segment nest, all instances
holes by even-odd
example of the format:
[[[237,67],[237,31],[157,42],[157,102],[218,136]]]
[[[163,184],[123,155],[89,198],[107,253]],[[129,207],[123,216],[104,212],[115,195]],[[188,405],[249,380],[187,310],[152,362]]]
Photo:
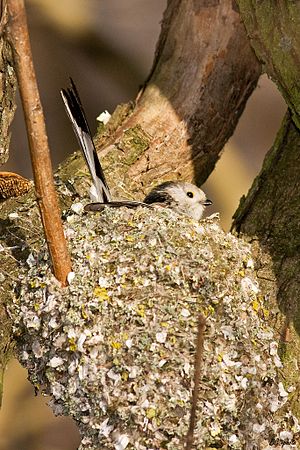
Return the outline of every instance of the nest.
[[[189,424],[198,314],[205,315],[206,324],[194,448],[273,449],[294,449],[299,428],[297,421],[287,410],[289,388],[284,388],[277,375],[281,365],[273,333],[266,323],[267,314],[255,275],[249,244],[222,231],[216,217],[198,222],[167,209],[107,209],[101,213],[85,215],[81,203],[73,204],[66,221],[65,232],[70,243],[73,265],[68,288],[61,288],[52,275],[46,247],[40,252],[29,255],[26,265],[20,268],[19,280],[15,287],[15,300],[10,309],[18,344],[19,359],[28,370],[30,379],[39,390],[51,396],[51,405],[55,413],[72,416],[77,422],[82,435],[81,449],[183,449]]]

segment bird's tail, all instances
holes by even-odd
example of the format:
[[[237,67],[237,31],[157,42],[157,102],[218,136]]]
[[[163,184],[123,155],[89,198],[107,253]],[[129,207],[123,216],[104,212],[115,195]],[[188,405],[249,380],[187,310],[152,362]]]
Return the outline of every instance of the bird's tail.
[[[102,169],[93,141],[88,123],[80,99],[77,89],[72,79],[70,79],[70,88],[60,90],[67,114],[72,124],[75,133],[83,153],[91,175],[96,191],[96,201],[106,203],[111,200],[111,194]]]

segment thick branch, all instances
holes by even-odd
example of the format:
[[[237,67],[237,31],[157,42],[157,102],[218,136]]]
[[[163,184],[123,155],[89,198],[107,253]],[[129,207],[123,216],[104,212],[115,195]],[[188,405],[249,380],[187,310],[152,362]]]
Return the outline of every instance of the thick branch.
[[[99,149],[110,154],[108,166],[117,161],[118,173],[113,175],[128,187],[130,192],[141,192],[146,185],[148,189],[159,180],[177,178],[194,179],[200,184],[205,180],[214,167],[221,150],[234,129],[248,97],[255,86],[260,73],[260,67],[250,47],[243,25],[240,20],[238,12],[234,10],[232,1],[226,0],[215,2],[185,0],[180,2],[169,1],[165,12],[155,60],[151,75],[137,101],[133,112],[122,124],[113,136],[99,140]],[[136,126],[140,127],[136,136],[134,132]]]
[[[292,319],[298,320],[300,309],[300,280],[299,275],[300,257],[299,252],[300,244],[299,223],[300,211],[299,154],[300,136],[288,113],[273,147],[267,155],[261,172],[255,181],[246,199],[244,199],[235,215],[234,225],[237,230],[250,236],[255,236],[259,238],[262,245],[266,247],[271,254],[279,292],[279,299],[282,310]],[[300,332],[299,324],[295,324]]]

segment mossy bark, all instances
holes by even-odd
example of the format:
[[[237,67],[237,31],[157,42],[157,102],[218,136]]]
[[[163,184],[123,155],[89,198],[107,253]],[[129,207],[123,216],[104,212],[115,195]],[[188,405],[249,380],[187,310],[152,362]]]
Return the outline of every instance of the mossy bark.
[[[300,134],[291,117],[291,113],[287,113],[275,142],[265,159],[262,170],[256,179],[246,198],[242,199],[239,207],[234,217],[234,229],[238,232],[248,236],[251,240],[256,253],[257,273],[261,284],[268,299],[272,313],[271,320],[275,328],[280,332],[282,341],[281,346],[282,355],[289,360],[289,368],[286,372],[286,378],[292,377],[294,383],[298,376],[298,364],[300,364],[300,343],[299,339],[300,329],[300,256],[299,252],[300,244],[300,227],[299,223],[300,211],[300,167],[299,156]]]
[[[299,71],[300,49],[300,9],[298,1],[282,1],[266,0],[262,1],[244,0],[236,0],[252,46],[258,58],[262,63],[267,74],[275,81],[287,103],[292,113],[293,119],[299,129],[300,123],[300,82]]]
[[[0,166],[8,160],[9,152],[10,135],[9,128],[13,119],[16,106],[15,103],[16,81],[13,65],[11,48],[6,39],[4,32],[7,21],[7,13],[4,2],[2,11],[0,11],[1,16],[0,21],[0,112],[1,110],[0,119]]]

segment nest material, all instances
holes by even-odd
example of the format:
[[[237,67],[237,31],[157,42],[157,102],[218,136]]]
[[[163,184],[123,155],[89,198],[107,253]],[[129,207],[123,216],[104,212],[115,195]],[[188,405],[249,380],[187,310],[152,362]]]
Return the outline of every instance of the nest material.
[[[19,357],[34,384],[52,397],[51,403],[55,413],[70,415],[77,421],[82,435],[81,449],[182,449],[189,423],[197,322],[200,313],[207,317],[197,422],[195,432],[195,448],[272,449],[294,449],[298,430],[297,420],[287,412],[288,393],[279,380],[277,372],[281,365],[272,330],[265,324],[267,315],[255,276],[249,244],[222,231],[216,219],[207,219],[198,223],[167,209],[151,210],[108,209],[99,214],[83,214],[81,203],[73,205],[65,227],[72,255],[74,272],[69,276],[70,285],[63,290],[52,277],[46,249],[38,255],[32,254],[20,272],[15,301],[10,311],[18,338]]]

